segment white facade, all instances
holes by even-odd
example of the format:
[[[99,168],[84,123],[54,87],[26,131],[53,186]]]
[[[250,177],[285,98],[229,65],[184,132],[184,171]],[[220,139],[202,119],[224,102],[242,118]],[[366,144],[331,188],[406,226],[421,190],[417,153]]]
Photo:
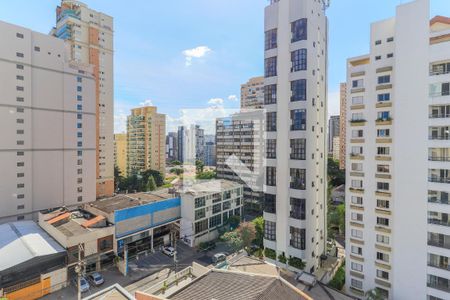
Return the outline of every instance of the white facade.
[[[305,270],[312,273],[319,267],[320,255],[324,253],[326,238],[326,162],[327,102],[326,95],[327,73],[327,19],[325,15],[326,1],[300,0],[281,0],[272,2],[265,10],[265,99],[266,119],[266,144],[276,142],[276,158],[266,159],[265,164],[266,181],[264,186],[265,198],[265,232],[264,247],[277,251],[277,255],[302,259],[306,263]]]
[[[32,217],[32,213],[41,210],[61,206],[70,206],[95,200],[95,83],[91,67],[70,62],[65,44],[62,40],[7,23],[0,22],[0,31],[1,43],[9,47],[0,47],[0,118],[2,122],[0,129],[0,206],[0,222]]]
[[[366,291],[377,288],[389,299],[450,299],[450,274],[448,267],[450,229],[448,219],[448,169],[448,114],[450,74],[447,65],[450,61],[450,19],[441,17],[433,18],[430,23],[428,0],[417,0],[397,7],[396,17],[372,24],[370,55],[348,59],[347,88],[347,144],[346,239],[346,286],[349,292],[363,298]]]

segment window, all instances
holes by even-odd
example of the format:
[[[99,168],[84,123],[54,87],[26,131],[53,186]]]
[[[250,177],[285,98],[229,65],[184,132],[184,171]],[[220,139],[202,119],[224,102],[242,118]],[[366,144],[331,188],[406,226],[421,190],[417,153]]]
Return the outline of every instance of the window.
[[[305,220],[306,210],[306,203],[305,199],[291,198],[290,199],[290,206],[291,204],[290,217],[292,218],[301,220]]]
[[[83,190],[83,188],[82,187],[78,187],[77,190],[78,192],[82,192]]]
[[[427,286],[433,288],[443,291],[448,292],[450,292],[450,279],[445,278],[434,275],[427,274]]]
[[[34,49],[36,52],[40,52],[40,47],[36,46],[35,45]]]
[[[218,214],[218,215],[213,216],[210,218],[209,219],[209,228],[211,229],[215,227],[220,226],[222,223],[222,214]]]
[[[82,110],[82,105],[81,104],[77,104],[77,110]]]
[[[362,239],[363,237],[363,232],[360,230],[355,229],[351,229],[351,236],[357,238]]]
[[[206,202],[205,197],[199,197],[201,198],[197,198],[194,200],[195,204],[195,208],[197,208],[205,206]]]
[[[388,226],[389,226],[389,219],[380,217],[377,217],[377,225]]]
[[[363,270],[363,265],[355,262],[352,262],[351,265],[351,269],[355,271],[362,272]]]
[[[201,233],[202,232],[208,230],[208,219],[206,219],[195,223],[195,234]]]
[[[25,208],[25,206],[23,205],[18,205],[17,208],[17,210],[21,210]]]
[[[24,91],[24,87],[22,86],[16,86],[16,90],[19,91]]]
[[[266,141],[266,158],[271,159],[275,159],[276,157],[276,139],[269,139],[267,140]]]
[[[20,184],[17,184],[17,188],[24,188],[25,186],[26,185],[22,183],[18,183]]]
[[[17,151],[17,156],[24,156],[24,152],[20,151],[18,153]]]
[[[17,199],[24,199],[25,197],[25,195],[23,194],[18,194],[17,197]]]
[[[20,70],[23,70],[24,69],[24,65],[18,64],[16,64],[16,68]]]
[[[16,37],[19,38],[23,39],[24,37],[25,36],[21,33],[16,33]]]
[[[82,101],[82,96],[81,95],[77,95],[77,101]]]
[[[231,208],[231,203],[230,201],[226,201],[222,203],[222,210],[227,210]]]
[[[390,148],[388,147],[377,147],[377,155],[389,155],[390,153]]]
[[[390,93],[382,93],[384,94],[379,94],[377,95],[378,99],[378,101],[382,102],[385,101],[390,101]]]
[[[24,57],[24,54],[19,52],[16,52],[16,56],[22,58]]]
[[[352,83],[352,88],[362,88],[364,85],[364,81],[363,79],[359,79],[357,80],[353,80]]]
[[[362,205],[363,203],[363,198],[359,196],[351,196],[351,200],[352,204]]]
[[[24,102],[24,98],[22,97],[17,97],[16,100],[18,102]]]
[[[377,137],[389,137],[390,135],[390,130],[388,129],[378,129],[377,132]]]
[[[351,121],[365,121],[364,116],[362,112],[357,112],[359,113],[352,113],[352,116]]]
[[[213,204],[212,210],[213,214],[215,214],[221,212],[221,203],[219,203],[214,205]]]
[[[385,262],[389,262],[389,255],[385,253],[379,252],[377,252],[377,260],[383,261]]]
[[[77,132],[77,136],[78,138],[82,138],[82,132]]]
[[[351,213],[351,220],[354,221],[362,222],[363,220],[363,215],[358,213]]]
[[[377,268],[376,274],[378,278],[381,278],[387,280],[389,279],[389,273],[385,271],[381,270],[378,270]]]
[[[300,139],[291,139],[290,141],[290,145],[291,149],[290,158],[296,160],[305,160],[306,158],[306,139],[302,138],[298,138]]]
[[[266,130],[269,131],[276,131],[277,129],[277,117],[276,112],[270,112],[266,113]]]
[[[82,119],[82,114],[77,114],[77,119],[80,120]]]
[[[80,141],[77,142],[77,147],[82,147],[82,142]]]
[[[378,84],[385,84],[390,83],[390,75],[382,75],[384,76],[379,76],[378,79]]]
[[[351,253],[359,255],[362,255],[362,248],[357,246],[353,246],[352,244],[351,249]]]
[[[295,21],[291,23],[291,28],[292,36],[291,43],[295,42],[308,39],[307,38],[307,20],[308,19],[304,18]]]
[[[301,71],[307,69],[307,49],[297,49],[299,50],[292,51],[291,54],[291,62],[292,64],[291,68],[291,72]]]
[[[292,123],[291,126],[291,130],[295,131],[298,130],[306,130],[306,109],[294,109],[296,110],[291,110],[291,119]]]
[[[361,189],[363,188],[363,184],[362,180],[351,180],[351,186],[352,188]]]
[[[77,77],[77,82],[80,83],[82,82],[82,77],[78,76]]]
[[[387,37],[387,42],[393,42],[394,41],[394,37],[389,37],[388,39]]]
[[[380,40],[376,40],[375,43],[375,45],[379,45],[383,42]]]
[[[363,153],[363,147],[361,146],[352,146],[351,149],[351,155],[362,155]]]
[[[82,169],[77,169],[77,174],[79,175],[83,174]]]
[[[270,84],[272,85],[268,85],[264,86],[264,104],[275,104],[277,101],[277,85],[275,84]]]
[[[277,57],[271,57],[265,59],[265,76],[266,78],[269,77],[277,76]]]
[[[377,242],[380,243],[385,244],[389,244],[389,236],[385,236],[380,234],[377,234],[376,237]]]
[[[276,239],[276,223],[274,222],[269,221],[265,220],[264,225],[264,238],[267,240],[275,241]]]
[[[387,56],[387,58],[391,58],[395,55],[392,53],[388,53]]]
[[[387,165],[377,165],[377,172],[382,173],[389,173],[390,169],[389,167],[391,166]]]
[[[301,79],[299,80],[291,81],[291,101],[306,101],[306,79]]]
[[[23,81],[24,80],[24,76],[20,75],[16,75],[16,79],[19,80]]]
[[[274,167],[266,167],[266,185],[271,186],[276,186],[276,168]]]
[[[295,189],[301,190],[305,190],[306,188],[306,178],[305,180],[306,174],[306,170],[304,169],[291,168],[290,171],[290,188]]]
[[[275,48],[277,48],[277,29],[272,29],[265,32],[265,50],[269,50]]]
[[[358,96],[356,97],[352,97],[352,105],[359,105],[364,104],[364,100],[363,96]]]
[[[17,162],[17,167],[24,167],[24,162]]]
[[[268,194],[264,194],[264,212],[275,214],[276,212],[276,195]]]
[[[381,60],[381,56],[375,56],[375,60]]]
[[[390,114],[390,112],[388,111],[381,111],[377,113],[377,120],[381,120],[384,121],[389,120],[391,119]]]
[[[389,183],[387,182],[377,182],[377,189],[383,191],[388,191],[389,189]]]
[[[77,92],[82,92],[82,87],[81,86],[77,86]]]
[[[305,250],[305,229],[302,229],[290,226],[290,246],[292,246],[294,248],[302,250]]]
[[[352,171],[361,172],[363,171],[363,164],[361,163],[352,163],[351,165],[351,169]]]
[[[363,282],[360,280],[359,280],[352,278],[351,281],[351,286],[354,288],[361,290],[363,289]]]
[[[80,129],[82,128],[82,123],[77,123],[77,128]]]
[[[20,135],[23,134],[24,134],[24,130],[16,130],[16,133]]]

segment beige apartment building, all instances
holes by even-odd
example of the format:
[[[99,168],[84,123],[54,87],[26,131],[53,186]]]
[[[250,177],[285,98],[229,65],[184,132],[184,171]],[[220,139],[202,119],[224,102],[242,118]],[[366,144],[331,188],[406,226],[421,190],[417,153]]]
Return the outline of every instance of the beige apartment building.
[[[131,114],[127,120],[127,170],[127,174],[130,175],[150,169],[160,171],[164,176],[165,172],[165,165],[166,159],[165,155],[166,125],[166,118],[165,114],[158,114],[156,106],[148,106],[144,107],[131,109]]]
[[[95,131],[97,139],[96,144],[96,193],[97,197],[111,196],[114,191],[114,157],[113,112],[113,18],[100,12],[91,9],[82,2],[76,1],[62,0],[56,11],[56,26],[52,29],[51,34],[58,38],[65,40],[70,48],[70,58],[81,63],[93,65],[95,80],[95,93],[96,127]]]
[[[120,174],[121,176],[126,177],[127,177],[127,144],[127,135],[126,133],[123,133],[119,134],[115,134],[114,137],[114,142],[115,150],[114,148],[115,160],[115,166],[119,167]]]
[[[262,108],[264,103],[264,76],[254,77],[249,79],[246,83],[241,85],[241,108],[246,108],[255,109]]]
[[[347,123],[346,116],[347,91],[347,84],[345,83],[341,83],[340,86],[340,119],[339,126],[340,128],[339,133],[340,131],[339,138],[339,167],[341,170],[345,169],[346,155],[346,121]]]
[[[0,35],[2,45],[9,45],[0,48],[0,118],[2,122],[0,129],[1,142],[0,147],[0,223],[37,217],[37,211],[60,206],[72,206],[95,200],[95,123],[96,118],[95,95],[95,80],[92,66],[72,61],[68,53],[69,49],[63,40],[0,21]]]

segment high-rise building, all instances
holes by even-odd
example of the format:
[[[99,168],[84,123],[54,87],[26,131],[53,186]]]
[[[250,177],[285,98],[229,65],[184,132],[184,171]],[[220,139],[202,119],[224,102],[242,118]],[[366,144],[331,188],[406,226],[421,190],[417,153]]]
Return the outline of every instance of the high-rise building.
[[[127,135],[126,133],[122,133],[120,134],[115,134],[114,137],[115,152],[114,150],[115,158],[115,166],[117,166],[120,172],[120,176],[127,177],[127,152],[128,148],[127,143]]]
[[[333,147],[332,158],[335,160],[339,160],[340,156],[340,138],[339,136],[335,136],[333,139]]]
[[[195,163],[195,160],[200,160],[204,161],[205,157],[205,141],[204,130],[198,125],[192,125],[186,126],[179,126],[177,135],[178,141],[178,160],[183,163],[188,162]]]
[[[335,137],[339,137],[340,133],[340,117],[341,116],[338,115],[334,116],[330,116],[328,123],[328,153],[331,154],[334,152],[333,144],[333,140]]]
[[[216,166],[217,178],[227,179],[244,185],[244,211],[245,215],[256,216],[262,215],[263,205],[262,201],[263,195],[261,189],[263,182],[263,169],[262,165],[263,161],[261,150],[263,143],[263,123],[258,112],[251,111],[237,113],[229,117],[221,118],[216,119],[216,153],[217,159]],[[229,165],[227,160],[232,156],[236,157],[243,165],[248,170],[241,170],[238,165],[234,171],[234,164]]]
[[[169,132],[166,137],[166,161],[171,162],[169,161],[177,160],[178,158],[178,141],[177,132]]]
[[[340,111],[339,128],[340,126],[339,133],[339,167],[341,170],[345,169],[346,153],[346,124],[347,120],[346,115],[346,92],[347,94],[346,87],[346,83],[341,83],[340,86]]]
[[[215,135],[205,135],[205,159],[204,164],[207,166],[216,166],[216,140]]]
[[[262,76],[250,78],[247,83],[241,85],[241,108],[246,109],[258,109],[263,107],[264,103],[264,78],[265,77]]]
[[[417,0],[398,6],[395,17],[371,24],[370,54],[348,59],[347,65],[347,135],[348,151],[346,171],[347,188],[346,193],[346,288],[358,297],[363,297],[368,290],[376,289],[387,299],[450,299],[450,273],[447,262],[450,256],[450,237],[448,196],[450,191],[449,180],[449,153],[450,61],[450,18],[436,17],[430,20],[429,0]]]
[[[265,171],[266,181],[264,186],[265,198],[264,212],[265,226],[264,244],[267,253],[276,253],[276,257],[286,257],[291,265],[300,260],[304,262],[306,271],[313,272],[320,266],[320,256],[324,253],[327,238],[325,222],[326,214],[327,118],[327,36],[328,26],[325,11],[329,1],[305,0],[272,0],[265,10],[265,74],[266,146],[271,158],[265,160]],[[284,265],[283,258],[276,263]]]
[[[70,50],[70,58],[80,63],[93,65],[94,69],[96,93],[95,103],[96,111],[96,128],[95,132],[97,137],[96,148],[96,193],[98,197],[112,196],[114,189],[114,141],[113,106],[114,102],[113,67],[113,18],[105,14],[91,9],[82,2],[71,0],[62,0],[56,11],[56,26],[52,29],[51,34],[66,41]]]
[[[0,22],[0,38],[3,45],[0,49],[0,118],[2,122],[0,129],[1,142],[0,147],[0,222],[30,219],[40,210],[62,206],[72,206],[95,200],[95,81],[92,67],[71,60],[64,41],[11,24]]]
[[[157,112],[156,106],[147,106],[132,109],[131,114],[127,119],[127,135],[128,149],[127,158],[128,156],[127,165],[128,169],[127,174],[132,175],[150,169],[160,171],[164,177],[165,172],[166,158],[165,154],[166,136],[166,116]]]

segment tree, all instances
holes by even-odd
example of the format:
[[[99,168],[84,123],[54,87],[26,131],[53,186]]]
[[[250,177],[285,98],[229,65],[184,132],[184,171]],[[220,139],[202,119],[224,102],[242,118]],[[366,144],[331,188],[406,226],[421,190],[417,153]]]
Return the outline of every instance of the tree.
[[[374,289],[367,291],[366,295],[367,299],[368,300],[384,300],[385,298],[381,293],[379,289],[375,288]]]
[[[340,170],[338,161],[335,160],[331,158],[328,158],[328,168],[327,173],[328,171],[328,178],[331,186],[338,186],[344,184],[345,184],[345,170]]]
[[[141,177],[142,176],[143,181],[143,185],[145,185],[147,183],[148,179],[150,176],[154,177],[155,182],[157,187],[159,187],[163,185],[164,184],[164,180],[163,176],[160,171],[149,169],[140,173]]]
[[[240,216],[234,215],[230,217],[229,216],[228,223],[230,225],[230,229],[233,230],[238,227],[239,224],[241,220]]]
[[[170,163],[174,166],[177,166],[181,165],[181,162],[177,160],[174,160]]]
[[[196,179],[206,180],[208,179],[212,179],[216,178],[216,172],[214,171],[204,171],[206,172],[198,173],[197,172]]]
[[[153,176],[150,176],[149,175],[147,184],[146,189],[148,191],[152,191],[156,190],[157,186],[156,185],[155,180]]]
[[[332,279],[329,283],[330,286],[338,290],[341,290],[343,287],[345,283],[345,270],[343,266],[341,266],[336,272],[336,273]]]
[[[254,224],[256,232],[256,236],[254,242],[257,245],[261,248],[263,247],[264,228],[264,219],[262,216],[254,219],[252,222]]]
[[[239,227],[237,230],[241,238],[243,243],[244,249],[248,250],[256,236],[256,231],[255,226],[253,223],[249,222],[243,222]]]
[[[223,240],[235,251],[242,249],[243,243],[243,241],[238,231],[234,230],[236,231],[231,231],[226,233],[222,236],[222,240]]]
[[[197,159],[195,162],[196,170],[197,173],[203,173],[204,168],[204,164],[202,160]]]

